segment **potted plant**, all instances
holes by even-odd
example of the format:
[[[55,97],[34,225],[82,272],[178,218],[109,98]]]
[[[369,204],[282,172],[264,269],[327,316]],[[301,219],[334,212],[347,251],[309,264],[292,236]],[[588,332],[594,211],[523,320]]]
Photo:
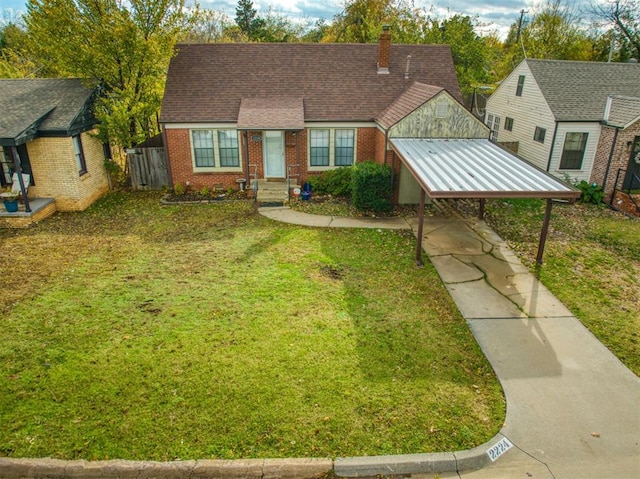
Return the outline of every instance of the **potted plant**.
[[[18,199],[19,193],[8,189],[0,194],[0,198],[2,201],[7,212],[18,212]]]

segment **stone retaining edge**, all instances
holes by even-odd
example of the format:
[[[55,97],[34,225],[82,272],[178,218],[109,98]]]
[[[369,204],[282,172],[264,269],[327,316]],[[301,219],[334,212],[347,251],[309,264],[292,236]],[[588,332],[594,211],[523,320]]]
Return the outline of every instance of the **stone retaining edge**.
[[[119,460],[95,461],[77,460],[69,461],[47,458],[38,459],[20,458],[0,458],[0,479],[317,479],[332,476],[354,478],[389,476],[405,476],[416,474],[453,472],[476,470],[484,467],[491,463],[486,451],[503,438],[503,434],[498,434],[493,439],[473,449],[454,452],[336,458],[335,460],[326,458],[258,459],[224,460],[199,460],[164,462]]]
[[[0,479],[60,479],[64,478],[101,479],[252,479],[313,479],[328,476],[332,471],[334,462],[330,459],[311,458],[299,459],[258,459],[236,460],[200,460],[164,462],[130,461],[123,460],[91,461],[80,460],[68,461],[47,458],[41,459],[24,459],[0,458]]]

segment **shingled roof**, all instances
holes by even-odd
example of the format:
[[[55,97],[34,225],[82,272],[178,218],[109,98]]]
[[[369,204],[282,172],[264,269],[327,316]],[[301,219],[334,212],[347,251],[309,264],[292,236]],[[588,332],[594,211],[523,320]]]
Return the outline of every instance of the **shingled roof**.
[[[443,88],[431,85],[427,85],[417,82],[415,82],[405,91],[386,109],[382,113],[377,119],[378,123],[384,128],[388,129],[396,123],[414,111],[427,101],[443,90]]]
[[[599,121],[603,119],[607,97],[613,95],[640,96],[640,64],[567,61],[527,59],[526,62],[556,119],[560,121]]]
[[[616,95],[609,97],[608,106],[605,112],[604,122],[608,125],[625,129],[640,119],[640,97],[631,97]]]
[[[21,144],[38,136],[74,135],[97,122],[90,111],[92,91],[84,86],[81,80],[76,78],[66,78],[64,79],[0,79],[0,144],[8,146]]]
[[[391,45],[389,74],[377,74],[378,44],[303,44],[270,43],[266,44],[213,44],[179,45],[177,54],[170,63],[160,121],[164,123],[213,122],[237,122],[242,98],[290,97],[303,99],[305,121],[373,121],[416,81],[444,88],[458,100],[462,100],[449,47],[445,45]],[[411,55],[408,80],[405,76],[407,55]]]

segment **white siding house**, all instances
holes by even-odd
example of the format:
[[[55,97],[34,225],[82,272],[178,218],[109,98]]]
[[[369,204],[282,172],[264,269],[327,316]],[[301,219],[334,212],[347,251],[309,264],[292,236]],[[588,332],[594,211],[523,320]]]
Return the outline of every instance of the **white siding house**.
[[[592,174],[608,96],[619,94],[640,96],[640,65],[632,64],[563,61],[526,59],[518,65],[500,85],[487,102],[485,122],[492,130],[492,139],[499,142],[517,142],[519,156],[560,178],[590,181]]]

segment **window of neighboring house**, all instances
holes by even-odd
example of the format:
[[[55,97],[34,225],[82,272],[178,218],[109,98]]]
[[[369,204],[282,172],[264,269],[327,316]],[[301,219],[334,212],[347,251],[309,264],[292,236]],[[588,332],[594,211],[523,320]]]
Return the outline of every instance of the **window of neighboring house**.
[[[330,130],[318,130],[312,129],[310,132],[310,166],[329,166],[330,154]]]
[[[79,135],[76,135],[72,137],[75,153],[75,157],[78,170],[80,176],[81,176],[87,173],[87,168],[84,154],[81,139]]]
[[[588,133],[580,133],[572,132],[566,134],[560,165],[559,169],[565,169],[578,170],[582,168],[582,164],[586,148],[586,145],[588,137]]]
[[[535,128],[534,137],[534,141],[541,142],[539,143],[544,143],[546,132],[546,128],[537,127]]]
[[[329,167],[348,166],[353,164],[355,160],[356,138],[356,129],[309,129],[309,163],[310,167]]]
[[[240,156],[237,130],[191,130],[191,139],[193,155],[194,167],[198,169],[240,169]]]
[[[518,79],[518,82],[516,92],[516,96],[522,96],[523,89],[525,80],[525,76],[524,75],[520,75]]]
[[[513,118],[507,117],[505,118],[504,129],[507,131],[512,131],[513,129]]]
[[[335,166],[349,166],[353,164],[354,156],[354,148],[355,144],[354,131],[352,128],[347,130],[335,130]]]
[[[491,129],[490,136],[490,140],[495,141],[497,140],[498,133],[500,126],[501,118],[492,114],[487,114],[486,125]]]

